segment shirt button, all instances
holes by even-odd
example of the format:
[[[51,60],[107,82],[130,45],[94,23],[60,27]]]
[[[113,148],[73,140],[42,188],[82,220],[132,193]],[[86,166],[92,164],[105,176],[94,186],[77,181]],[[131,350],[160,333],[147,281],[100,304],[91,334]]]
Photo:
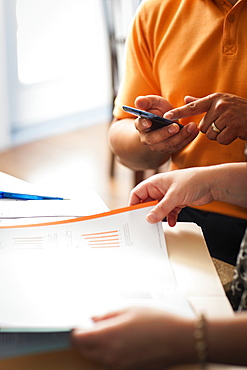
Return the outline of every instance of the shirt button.
[[[228,21],[230,22],[234,22],[235,20],[235,16],[236,15],[232,14],[228,16]]]

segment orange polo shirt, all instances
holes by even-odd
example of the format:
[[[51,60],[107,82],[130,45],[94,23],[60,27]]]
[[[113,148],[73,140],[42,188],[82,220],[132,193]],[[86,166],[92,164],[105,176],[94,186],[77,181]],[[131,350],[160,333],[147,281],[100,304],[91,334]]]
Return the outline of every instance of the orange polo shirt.
[[[233,6],[226,0],[143,0],[134,20],[127,42],[126,55],[126,67],[115,104],[114,115],[118,120],[131,116],[121,109],[123,104],[133,106],[137,96],[150,94],[161,95],[175,107],[184,105],[184,95],[191,95],[197,97],[202,97],[215,92],[225,92],[241,96],[247,99],[247,44],[246,35],[247,13],[247,0],[240,0]],[[238,139],[229,145],[224,146],[215,141],[210,141],[204,134],[200,133],[197,138],[183,149],[171,157],[171,170],[192,167],[213,165],[223,163],[245,161],[244,151],[245,141]],[[207,205],[195,208],[241,218],[247,219],[247,209],[220,202],[213,202]],[[201,121],[202,115],[191,118],[180,119],[182,124],[186,124],[192,120],[197,123]]]

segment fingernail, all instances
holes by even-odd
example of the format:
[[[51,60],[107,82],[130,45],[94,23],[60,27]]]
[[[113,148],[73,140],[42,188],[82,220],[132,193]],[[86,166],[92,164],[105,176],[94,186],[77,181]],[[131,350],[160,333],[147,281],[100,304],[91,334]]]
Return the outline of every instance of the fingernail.
[[[164,118],[171,119],[173,117],[173,113],[171,112],[166,112],[163,116]]]
[[[174,134],[178,132],[179,130],[179,126],[175,124],[172,124],[168,126],[168,131],[170,134]]]
[[[188,133],[192,133],[196,131],[197,127],[197,125],[196,124],[192,122],[193,123],[189,123],[187,127],[187,131]]]
[[[155,223],[159,221],[159,220],[155,213],[151,212],[148,214],[147,213],[147,218],[146,216],[148,222],[153,223]]]
[[[143,119],[141,123],[144,128],[146,128],[150,127],[150,123],[145,119]]]

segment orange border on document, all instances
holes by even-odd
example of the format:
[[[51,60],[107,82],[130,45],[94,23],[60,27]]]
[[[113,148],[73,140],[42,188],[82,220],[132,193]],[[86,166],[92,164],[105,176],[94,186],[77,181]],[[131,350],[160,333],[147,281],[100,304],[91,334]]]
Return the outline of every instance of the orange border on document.
[[[23,228],[32,227],[45,226],[49,226],[65,224],[73,223],[81,221],[83,221],[100,218],[109,216],[122,213],[131,211],[156,205],[159,202],[155,200],[156,201],[146,202],[141,203],[131,206],[129,206],[117,209],[102,213],[87,216],[79,217],[75,219],[57,221],[53,222],[42,223],[36,224],[18,225],[4,226],[0,226],[0,229],[4,229]]]

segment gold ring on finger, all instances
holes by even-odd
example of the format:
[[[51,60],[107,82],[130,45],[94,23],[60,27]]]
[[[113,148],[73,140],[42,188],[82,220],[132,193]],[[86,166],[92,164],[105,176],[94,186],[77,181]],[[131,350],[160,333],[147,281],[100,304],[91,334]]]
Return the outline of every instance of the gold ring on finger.
[[[212,122],[211,126],[213,131],[219,134],[221,131],[215,124],[215,122]]]

